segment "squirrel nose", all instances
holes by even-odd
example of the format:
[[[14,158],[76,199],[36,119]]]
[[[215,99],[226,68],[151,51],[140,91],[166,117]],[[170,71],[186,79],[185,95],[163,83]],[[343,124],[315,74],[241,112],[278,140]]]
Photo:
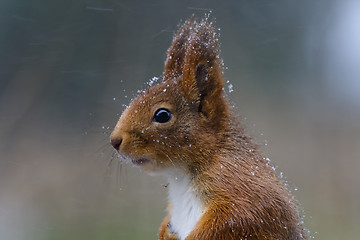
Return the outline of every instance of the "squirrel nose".
[[[118,151],[119,151],[122,141],[122,138],[120,137],[111,137],[110,141],[113,147]]]

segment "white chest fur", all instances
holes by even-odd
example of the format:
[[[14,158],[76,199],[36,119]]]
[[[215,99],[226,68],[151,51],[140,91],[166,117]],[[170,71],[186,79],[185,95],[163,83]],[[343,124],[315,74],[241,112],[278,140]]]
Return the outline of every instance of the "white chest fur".
[[[172,205],[171,214],[171,229],[176,232],[180,240],[184,240],[189,234],[193,229],[200,218],[203,212],[203,207],[198,196],[192,187],[189,177],[185,175],[178,175],[169,177],[170,186],[169,187],[169,195],[170,201]]]

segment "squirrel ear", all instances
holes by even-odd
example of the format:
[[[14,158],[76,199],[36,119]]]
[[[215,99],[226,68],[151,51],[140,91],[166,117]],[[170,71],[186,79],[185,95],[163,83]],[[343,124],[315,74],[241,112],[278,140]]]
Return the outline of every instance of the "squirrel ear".
[[[223,87],[222,68],[221,61],[219,57],[219,41],[215,30],[211,23],[207,18],[198,23],[196,20],[190,19],[181,27],[179,31],[174,37],[174,41],[168,52],[168,57],[165,70],[165,80],[171,76],[176,77],[182,75],[181,86],[186,98],[195,102],[199,102],[199,110],[206,116],[212,118],[211,114],[215,112],[220,114],[225,111],[223,95]]]
[[[179,29],[173,38],[173,42],[167,52],[167,58],[165,62],[164,81],[182,76],[184,80],[183,81],[184,91],[187,93],[189,89],[186,88],[195,88],[196,84],[195,80],[199,80],[199,84],[202,85],[201,80],[208,80],[208,73],[214,75],[218,74],[217,79],[221,85],[222,88],[221,62],[219,58],[219,41],[215,30],[208,18],[208,16],[200,22],[197,22],[193,15],[192,17],[185,22]],[[217,71],[211,71],[207,68],[215,68]]]

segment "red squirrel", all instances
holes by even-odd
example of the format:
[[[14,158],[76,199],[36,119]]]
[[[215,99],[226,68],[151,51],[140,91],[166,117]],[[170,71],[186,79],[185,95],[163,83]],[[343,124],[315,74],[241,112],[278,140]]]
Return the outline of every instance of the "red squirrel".
[[[179,28],[168,51],[162,81],[149,87],[138,95],[123,112],[110,137],[111,143],[123,158],[146,171],[167,176],[169,181],[169,214],[160,226],[158,240],[231,240],[236,239],[261,240],[265,239],[296,240],[308,239],[303,227],[296,202],[285,185],[278,177],[267,159],[263,157],[258,147],[246,133],[225,96],[223,88],[224,84],[217,32],[208,17],[202,20],[189,19]]]

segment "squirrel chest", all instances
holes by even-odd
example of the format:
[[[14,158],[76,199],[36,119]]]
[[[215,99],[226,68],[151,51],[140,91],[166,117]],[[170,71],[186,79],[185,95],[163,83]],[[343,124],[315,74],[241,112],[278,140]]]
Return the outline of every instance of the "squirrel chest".
[[[171,203],[171,211],[170,230],[178,235],[179,240],[185,239],[187,235],[191,232],[200,218],[203,212],[203,206],[194,190],[191,185],[191,182],[188,176],[184,175],[173,177],[169,177],[169,199]]]

